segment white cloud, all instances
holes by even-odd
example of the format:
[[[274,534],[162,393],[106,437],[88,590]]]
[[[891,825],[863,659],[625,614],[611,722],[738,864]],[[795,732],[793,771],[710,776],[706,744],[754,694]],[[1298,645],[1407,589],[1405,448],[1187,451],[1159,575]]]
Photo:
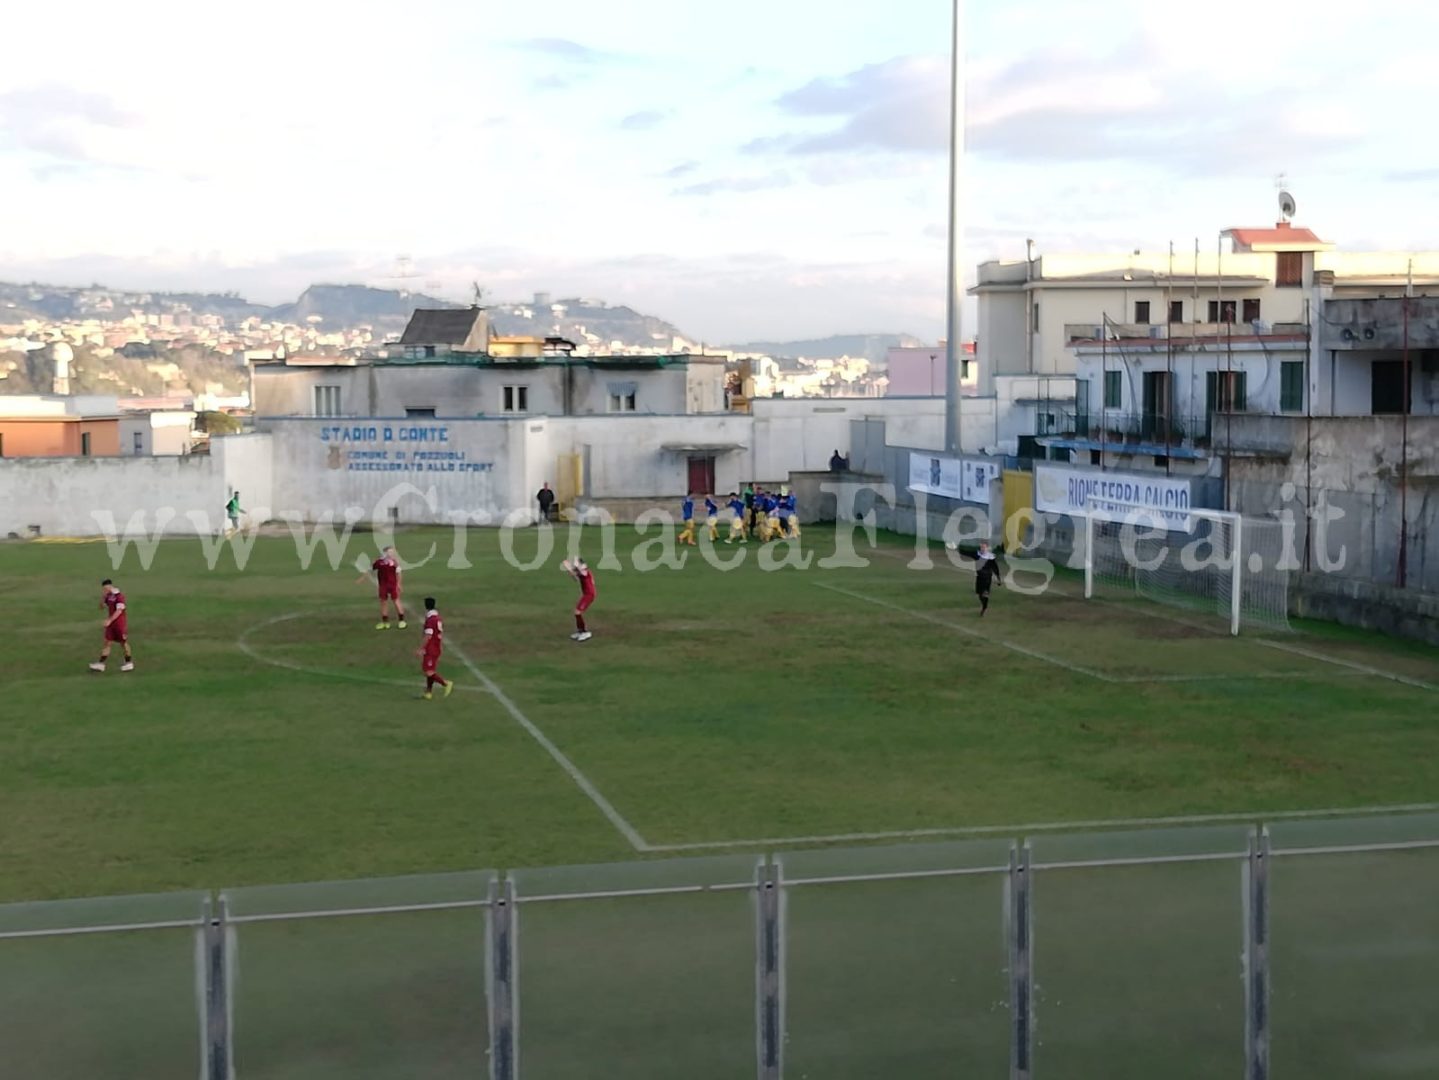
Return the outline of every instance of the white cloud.
[[[7,10],[11,40],[64,41],[64,50],[11,49],[0,72],[0,185],[12,214],[0,239],[0,276],[237,289],[280,302],[316,278],[382,283],[399,251],[458,296],[475,277],[504,295],[535,289],[594,293],[669,317],[710,339],[811,334],[839,328],[938,334],[942,317],[948,81],[946,4],[922,5],[898,19],[891,3],[857,0],[837,19],[832,0],[732,0],[724,6],[628,0],[622,10],[581,0],[503,6],[411,0],[402,19],[385,0],[352,0],[339,18],[333,5],[248,0],[244,17],[175,0],[147,0],[144,15],[101,0]],[[1361,236],[1439,247],[1439,222],[1424,202],[1439,175],[1439,154],[1413,117],[1426,98],[1439,5],[1310,9],[1295,18],[1290,5],[1219,0],[1201,12],[1140,0],[1032,1],[970,5],[968,255],[1017,255],[1032,236],[1042,247],[1145,248],[1270,216],[1275,172],[1289,172],[1305,222],[1341,245]]]

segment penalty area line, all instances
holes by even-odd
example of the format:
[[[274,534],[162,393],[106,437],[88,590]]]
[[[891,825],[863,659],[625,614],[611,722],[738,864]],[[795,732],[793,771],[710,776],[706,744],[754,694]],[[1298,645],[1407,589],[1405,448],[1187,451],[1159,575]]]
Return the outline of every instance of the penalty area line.
[[[1008,836],[1020,837],[1033,833],[1102,829],[1112,830],[1193,826],[1209,824],[1248,823],[1260,824],[1281,821],[1365,816],[1400,815],[1439,811],[1439,802],[1398,805],[1263,812],[1245,812],[1118,819],[1101,819],[998,825],[851,833],[671,844],[650,844],[646,850],[653,852],[680,852],[790,845],[954,837]]]
[[[647,852],[655,850],[603,795],[598,788],[519,708],[489,676],[485,674],[452,639],[448,643],[451,650],[476,679],[501,705],[511,717],[561,768],[637,852]]]
[[[1081,666],[983,633],[977,630],[931,614],[904,607],[882,599],[858,593],[837,586],[816,582],[816,587],[884,608],[967,635],[978,640],[1060,668],[1104,682],[1115,682],[1114,678],[1099,671]]]
[[[1439,692],[1439,685],[1421,679],[1335,656],[1288,642],[1259,637],[1245,639],[1261,646],[1284,652],[1346,671],[1352,674],[1373,677],[1432,692]],[[1139,613],[1146,617],[1193,629],[1220,639],[1231,639],[1232,635],[1222,633],[1213,626],[1182,618],[1174,614],[1158,610],[1150,610]],[[1074,593],[1056,586],[1051,582],[1045,589],[1067,599],[1084,599],[1082,593]],[[876,547],[871,553],[906,562],[913,561],[899,552]],[[1132,612],[1135,608],[1101,597],[1094,597],[1090,602]],[[973,576],[975,570],[965,565],[955,566],[949,562],[949,568]],[[941,570],[945,565],[935,562]],[[1287,677],[1282,675],[1272,675],[1267,677]],[[1162,681],[1179,681],[1174,678]],[[1127,679],[1115,681],[1137,681]]]

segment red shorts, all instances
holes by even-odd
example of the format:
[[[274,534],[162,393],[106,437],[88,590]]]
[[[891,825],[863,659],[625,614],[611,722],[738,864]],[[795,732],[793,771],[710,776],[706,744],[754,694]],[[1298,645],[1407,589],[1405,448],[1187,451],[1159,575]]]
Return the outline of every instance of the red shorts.
[[[441,650],[437,648],[435,649],[426,649],[422,657],[422,672],[426,675],[435,675],[441,655]]]
[[[111,623],[104,628],[104,640],[111,642],[124,643],[127,639],[127,621],[124,617]]]
[[[595,594],[591,593],[582,595],[576,606],[576,612],[583,612],[587,610],[595,600]]]
[[[392,600],[399,602],[401,591],[399,584],[392,585],[380,585],[378,591],[378,597],[381,602]]]

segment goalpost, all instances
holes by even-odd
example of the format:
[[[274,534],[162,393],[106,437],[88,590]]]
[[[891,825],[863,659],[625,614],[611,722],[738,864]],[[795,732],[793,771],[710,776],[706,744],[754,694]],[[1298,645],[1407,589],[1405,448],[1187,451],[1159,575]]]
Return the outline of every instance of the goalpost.
[[[1108,586],[1164,604],[1216,615],[1226,620],[1231,634],[1238,634],[1242,628],[1288,631],[1288,573],[1283,567],[1283,530],[1280,522],[1249,518],[1230,512],[1199,508],[1165,514],[1148,508],[1120,505],[1090,496],[1083,512],[1085,596],[1092,599],[1098,588]]]

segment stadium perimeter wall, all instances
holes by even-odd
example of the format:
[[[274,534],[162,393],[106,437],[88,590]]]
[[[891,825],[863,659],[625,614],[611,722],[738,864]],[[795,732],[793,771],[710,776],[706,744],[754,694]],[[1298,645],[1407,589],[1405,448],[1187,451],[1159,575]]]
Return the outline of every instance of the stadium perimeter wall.
[[[193,512],[203,514],[211,532],[223,521],[224,489],[222,464],[207,454],[167,457],[48,458],[0,459],[0,537],[97,536],[113,530],[123,531],[136,514],[141,514],[141,528],[153,529],[163,518],[167,534],[193,535],[202,530],[188,515]]]

